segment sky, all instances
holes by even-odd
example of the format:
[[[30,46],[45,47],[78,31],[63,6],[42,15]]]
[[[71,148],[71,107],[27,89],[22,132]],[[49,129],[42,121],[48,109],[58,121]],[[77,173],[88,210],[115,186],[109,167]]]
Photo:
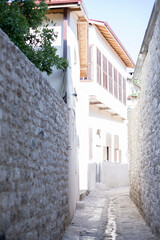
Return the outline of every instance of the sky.
[[[115,33],[136,64],[137,59],[142,43],[145,33],[150,17],[154,4],[155,0],[83,0],[83,2],[87,11],[88,17],[91,19],[106,21]]]

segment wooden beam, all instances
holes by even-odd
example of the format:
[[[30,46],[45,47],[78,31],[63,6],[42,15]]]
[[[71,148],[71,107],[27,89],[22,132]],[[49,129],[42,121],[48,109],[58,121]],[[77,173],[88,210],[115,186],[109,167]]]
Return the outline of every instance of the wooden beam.
[[[64,9],[51,9],[47,11],[47,14],[54,13],[64,13]]]
[[[120,114],[115,113],[113,114],[111,115],[113,116],[118,116]]]
[[[88,23],[86,22],[78,22],[78,33],[79,45],[80,61],[80,77],[87,77],[88,73]]]
[[[93,105],[102,104],[102,103],[98,101],[96,102],[90,102],[90,105]]]
[[[107,107],[100,107],[99,110],[109,110],[111,108]]]
[[[70,9],[71,12],[75,12],[76,10],[76,12],[81,10],[79,9],[81,8],[70,8]]]

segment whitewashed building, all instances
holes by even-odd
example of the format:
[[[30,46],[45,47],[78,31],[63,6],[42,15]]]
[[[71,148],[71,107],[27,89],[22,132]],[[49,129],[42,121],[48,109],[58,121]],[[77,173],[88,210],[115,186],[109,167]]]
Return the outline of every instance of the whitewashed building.
[[[64,72],[55,70],[53,74],[48,77],[49,82],[56,90],[60,96],[66,98],[70,114],[70,137],[69,148],[70,153],[69,182],[70,189],[69,193],[70,199],[70,212],[72,217],[79,194],[79,190],[94,189],[96,182],[102,182],[108,186],[116,186],[128,184],[127,146],[127,125],[126,88],[128,68],[134,68],[134,63],[129,55],[109,25],[105,22],[88,19],[84,6],[82,1],[66,0],[54,1],[47,1],[49,8],[48,17],[56,23],[55,29],[58,33],[58,37],[55,43],[59,55],[65,57],[69,62],[69,67],[66,73]],[[50,27],[53,27],[51,23]]]

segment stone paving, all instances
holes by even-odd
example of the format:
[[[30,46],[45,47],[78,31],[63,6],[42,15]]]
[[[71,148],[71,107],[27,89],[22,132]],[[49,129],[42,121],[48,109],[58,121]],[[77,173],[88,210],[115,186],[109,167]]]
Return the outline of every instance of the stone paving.
[[[80,202],[78,202],[76,212],[73,219],[71,223],[66,230],[62,240],[160,240],[160,236],[154,235],[144,221],[133,202],[129,199],[129,189],[128,187],[108,189],[102,184],[97,184],[96,189],[93,191]]]

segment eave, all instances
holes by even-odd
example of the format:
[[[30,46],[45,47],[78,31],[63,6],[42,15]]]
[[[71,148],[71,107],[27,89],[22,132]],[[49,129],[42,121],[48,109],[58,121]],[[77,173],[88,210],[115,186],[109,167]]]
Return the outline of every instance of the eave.
[[[125,48],[120,41],[116,35],[110,27],[107,22],[99,21],[91,19],[90,18],[89,22],[97,27],[98,29],[106,40],[118,55],[125,65],[126,67],[133,68],[135,67],[135,63],[134,62]]]
[[[49,5],[53,5],[66,4],[81,4],[82,0],[46,0],[45,3]],[[38,0],[35,2],[40,2]]]

